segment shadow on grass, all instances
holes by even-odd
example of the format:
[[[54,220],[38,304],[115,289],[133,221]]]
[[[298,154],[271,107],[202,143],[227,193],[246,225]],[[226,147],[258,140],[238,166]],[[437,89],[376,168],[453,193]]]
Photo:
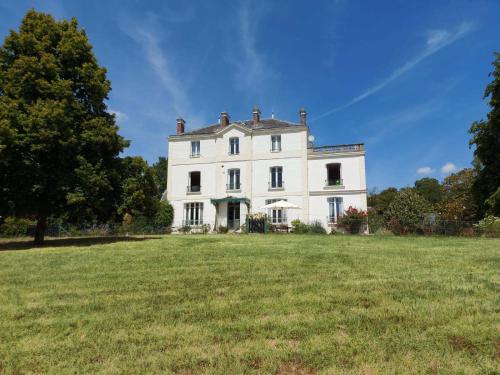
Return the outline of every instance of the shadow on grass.
[[[33,239],[12,240],[12,241],[7,240],[4,242],[0,242],[0,251],[13,250],[25,250],[48,247],[67,247],[72,246],[83,247],[102,244],[107,244],[119,242],[134,242],[162,238],[158,236],[146,236],[142,237],[124,236],[103,236],[101,237],[81,237],[59,238],[54,238],[46,239],[43,245],[34,245]]]

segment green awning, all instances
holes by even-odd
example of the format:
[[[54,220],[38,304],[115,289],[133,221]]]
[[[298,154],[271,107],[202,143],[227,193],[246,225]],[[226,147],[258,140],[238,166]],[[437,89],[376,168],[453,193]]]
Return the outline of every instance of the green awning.
[[[233,197],[229,196],[227,197],[216,199],[211,199],[211,203],[214,204],[224,203],[224,202],[228,203],[232,203],[243,202],[247,204],[250,204],[250,200],[248,198],[242,197]]]

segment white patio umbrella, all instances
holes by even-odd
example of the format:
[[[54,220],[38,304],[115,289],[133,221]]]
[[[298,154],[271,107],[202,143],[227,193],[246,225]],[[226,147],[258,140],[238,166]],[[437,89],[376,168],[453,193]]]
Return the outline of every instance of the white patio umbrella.
[[[266,205],[261,207],[261,209],[300,209],[300,207],[299,206],[284,200],[280,200]]]

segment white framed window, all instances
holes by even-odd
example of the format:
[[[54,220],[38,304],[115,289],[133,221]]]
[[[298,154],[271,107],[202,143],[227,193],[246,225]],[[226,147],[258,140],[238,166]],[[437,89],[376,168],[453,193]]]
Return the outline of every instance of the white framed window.
[[[201,172],[199,171],[191,171],[193,172],[189,172],[189,176],[187,190],[188,193],[197,193],[201,192]]]
[[[281,135],[271,135],[271,152],[280,152],[281,150]]]
[[[191,141],[191,157],[199,157],[200,155],[200,141]]]
[[[272,224],[283,224],[287,222],[286,211],[287,210],[279,209],[268,209],[268,215]],[[282,200],[287,201],[287,199],[268,199],[265,201],[267,206],[267,204],[269,204]]]
[[[197,202],[192,202],[190,203],[185,203],[184,208],[185,206],[184,221],[184,225],[191,226],[203,225],[203,203]]]
[[[329,213],[328,222],[333,223],[337,223],[338,219],[342,216],[343,212],[343,198],[341,197],[328,197],[327,200],[329,207]]]
[[[326,165],[327,171],[326,187],[327,186],[331,186],[342,185],[343,183],[342,179],[341,178],[341,164],[339,163],[331,163]]]
[[[280,166],[270,167],[270,188],[273,189],[278,189],[283,187],[283,178],[282,180],[283,168]]]
[[[240,188],[240,169],[229,169],[227,173],[228,177],[227,190],[239,190]]]
[[[239,154],[239,138],[237,137],[233,137],[229,138],[229,154],[231,155],[235,155]]]

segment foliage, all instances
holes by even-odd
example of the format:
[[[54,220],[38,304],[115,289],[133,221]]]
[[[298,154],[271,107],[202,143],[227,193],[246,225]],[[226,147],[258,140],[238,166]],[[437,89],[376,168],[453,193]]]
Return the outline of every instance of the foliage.
[[[326,230],[325,229],[320,221],[313,221],[308,227],[308,233],[313,234],[326,234]]]
[[[472,136],[470,143],[471,146],[475,146],[474,154],[477,171],[477,176],[473,185],[473,191],[475,200],[481,214],[486,212],[496,215],[500,215],[500,193],[497,193],[500,186],[500,53],[495,53],[495,58],[492,64],[495,70],[490,74],[494,80],[488,84],[485,90],[484,98],[489,98],[489,105],[491,109],[487,116],[487,120],[478,121],[473,123],[469,131]]]
[[[179,228],[179,231],[184,234],[186,234],[190,233],[191,229],[192,228],[188,225],[183,225],[183,226]]]
[[[363,224],[366,224],[367,220],[367,212],[353,208],[351,205],[343,214],[339,219],[338,225],[343,228],[348,232],[352,234],[358,234],[360,231]]]
[[[29,226],[34,226],[35,222],[27,219],[11,217],[9,215],[3,222],[0,226],[0,236],[6,237],[10,237],[27,236]]]
[[[291,221],[292,231],[292,233],[299,234],[304,234],[309,232],[309,226],[298,219],[294,219],[296,220]]]
[[[436,178],[430,178],[426,177],[415,181],[414,186],[415,191],[428,201],[430,204],[435,205],[439,203],[442,199],[443,191],[443,187]]]
[[[488,215],[477,224],[475,226],[476,229],[482,234],[486,236],[493,237],[500,237],[500,218],[496,217],[492,215]]]
[[[145,160],[140,157],[125,157],[121,162],[122,186],[122,190],[120,202],[118,209],[118,213],[122,214],[129,213],[135,217],[139,216],[143,216],[150,219],[154,218],[158,211],[159,205],[158,192],[152,171]]]
[[[67,214],[75,221],[108,220],[115,212],[117,198],[115,192],[118,185],[118,155],[129,144],[119,134],[114,116],[108,112],[106,106],[110,85],[105,69],[99,66],[85,32],[80,28],[76,19],[57,21],[50,15],[30,10],[25,16],[18,31],[11,30],[0,49],[0,210],[6,210],[9,201],[15,204],[17,216],[34,215],[37,219],[36,243],[42,243],[47,216]]]
[[[174,217],[174,211],[173,206],[167,201],[165,200],[160,202],[158,211],[156,215],[155,222],[157,226],[166,227],[170,227],[172,224]]]
[[[133,216],[129,213],[125,213],[123,217],[122,224],[123,229],[126,231],[128,231],[132,229],[133,221]]]
[[[439,206],[439,211],[443,220],[454,221],[472,221],[476,219],[478,215],[478,209],[473,198],[473,193],[472,191],[474,180],[476,176],[476,171],[470,167],[459,171],[446,177],[443,182],[443,198]]]
[[[367,215],[367,220],[369,232],[372,234],[377,233],[381,228],[382,230],[385,226],[385,221],[384,216],[380,214],[376,211],[372,209],[373,210],[368,210]]]
[[[384,215],[385,219],[387,220],[389,229],[395,234],[399,234],[416,233],[420,226],[421,219],[425,213],[429,212],[429,204],[425,199],[411,189],[405,189],[407,190],[400,191],[392,201]]]
[[[227,226],[219,225],[217,229],[217,231],[219,234],[223,234],[228,233],[228,228]]]
[[[378,193],[371,194],[368,198],[368,206],[376,210],[379,214],[383,214],[388,208],[390,204],[397,194],[398,190],[394,187],[390,187]]]
[[[161,198],[166,190],[167,186],[168,168],[168,159],[164,157],[159,157],[158,161],[151,166],[157,188],[159,198]]]

